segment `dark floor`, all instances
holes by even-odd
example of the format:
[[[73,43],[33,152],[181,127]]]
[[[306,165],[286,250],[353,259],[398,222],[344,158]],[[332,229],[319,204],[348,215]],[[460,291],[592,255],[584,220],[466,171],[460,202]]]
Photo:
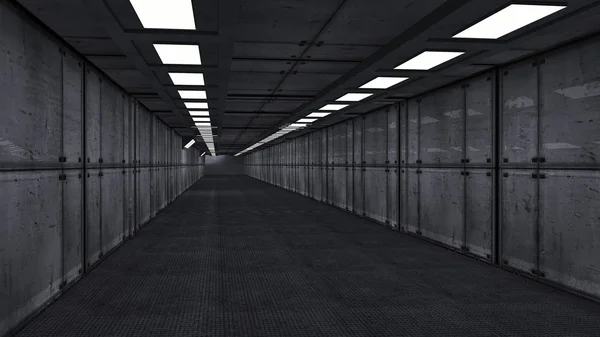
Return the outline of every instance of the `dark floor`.
[[[600,336],[600,306],[408,236],[309,199],[247,177],[206,177],[185,193],[139,233],[137,237],[120,248],[22,331],[20,336],[398,336]]]

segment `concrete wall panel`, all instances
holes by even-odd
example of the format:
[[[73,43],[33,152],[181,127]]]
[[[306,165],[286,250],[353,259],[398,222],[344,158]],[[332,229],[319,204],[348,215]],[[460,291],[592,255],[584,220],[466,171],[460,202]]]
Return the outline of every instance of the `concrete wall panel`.
[[[340,123],[329,129],[333,131],[333,164],[346,164],[347,134],[346,125],[345,123]]]
[[[322,168],[320,167],[311,167],[309,168],[310,176],[310,196],[318,200],[322,200],[322,185],[321,178],[322,174],[321,172]]]
[[[82,123],[83,97],[82,93],[83,81],[83,76],[82,61],[70,54],[66,54],[63,58],[63,82],[62,87],[63,103],[63,155],[66,159],[66,163],[73,165],[80,166],[83,160],[82,155],[83,146],[82,145]]]
[[[419,124],[420,116],[420,103],[416,100],[408,100],[407,107],[407,112],[406,127],[408,140],[407,143],[407,164],[415,164],[419,158],[419,138],[420,122]]]
[[[398,104],[393,104],[389,109],[387,116],[387,159],[386,161],[390,164],[398,164],[398,152],[399,130],[398,118],[399,114],[398,108]]]
[[[394,168],[395,169],[389,169],[387,173],[387,214],[386,219],[389,224],[392,228],[397,229],[398,227],[399,203],[398,192],[398,169]]]
[[[333,204],[341,208],[346,209],[347,207],[346,200],[347,202],[347,177],[348,171],[346,167],[336,167],[330,170],[333,175]]]
[[[464,178],[461,174],[461,170],[441,169],[422,169],[422,173],[419,174],[420,184],[419,200],[420,204],[420,230],[424,236],[454,247],[461,247],[463,244],[463,237],[464,231],[463,227],[464,191]]]
[[[493,78],[492,74],[487,74],[469,81],[468,86],[465,90],[466,104],[466,127],[465,142],[466,158],[472,164],[482,164],[491,163],[492,157],[492,136],[493,114]]]
[[[590,207],[590,205],[600,205],[600,171],[569,170],[544,171],[546,179],[540,179],[540,270],[546,274],[545,278],[600,297],[600,243],[600,211],[598,207]]]
[[[335,167],[327,167],[326,170],[326,199],[327,203],[334,204],[336,196],[335,195],[335,183],[336,183],[334,175],[335,175],[334,168]]]
[[[86,137],[85,141],[87,162],[91,164],[98,164],[101,157],[101,90],[101,84],[99,75],[94,70],[88,69],[85,76],[85,127]]]
[[[600,113],[600,68],[597,63],[600,56],[600,39],[596,38],[589,43],[576,45],[568,49],[553,53],[545,58],[545,63],[539,66],[540,86],[540,154],[550,164],[597,166],[600,162],[600,121],[598,117]]]
[[[81,170],[71,170],[65,172],[66,178],[63,182],[63,202],[62,235],[63,263],[64,281],[70,282],[76,278],[82,272],[83,264],[82,250],[83,246],[82,241],[83,211],[83,180],[85,179]]]
[[[61,254],[62,218],[62,182],[58,180],[59,173],[55,171],[35,171],[31,172],[0,173],[0,190],[6,198],[0,205],[0,262],[0,269],[3,280],[0,284],[0,317],[0,331],[4,331],[16,324],[36,309],[57,292],[62,281],[62,258]],[[47,200],[43,204],[39,200]]]
[[[86,183],[85,227],[86,253],[86,257],[87,265],[89,266],[98,261],[102,252],[102,216],[102,205],[101,178],[99,169],[92,169],[87,170]]]
[[[356,213],[361,215],[365,212],[364,201],[364,172],[362,168],[354,168],[353,171],[354,178],[353,187],[353,205],[352,210]]]
[[[420,225],[420,220],[419,211],[420,204],[419,200],[420,196],[419,190],[420,190],[419,174],[417,173],[418,169],[406,169],[405,184],[407,190],[406,193],[406,201],[404,205],[403,203],[404,208],[406,223],[404,227],[407,231],[414,232],[419,231]]]
[[[379,168],[367,167],[364,172],[364,212],[367,216],[380,222],[385,222],[387,219],[387,173],[385,168]]]
[[[123,138],[123,131],[125,114],[123,110],[123,97],[121,91],[110,82],[104,81],[101,84],[102,95],[101,96],[101,150],[101,156],[105,165],[121,165],[124,159]]]
[[[22,166],[41,165],[55,165],[62,154],[62,95],[61,90],[62,56],[58,47],[52,43],[39,31],[27,24],[23,24],[21,17],[3,4],[0,8],[0,33],[0,89],[0,113],[3,117],[0,129],[0,165]]]
[[[538,135],[538,108],[537,85],[538,79],[536,67],[532,67],[531,61],[527,61],[519,64],[508,67],[502,71],[501,103],[502,115],[502,138],[503,140],[502,153],[503,162],[506,158],[509,163],[531,163],[532,158],[537,157]]]
[[[353,147],[353,163],[356,165],[361,165],[364,159],[363,158],[363,122],[362,118],[355,118],[353,121],[353,138],[354,142]]]
[[[123,224],[124,220],[123,207],[123,196],[124,174],[122,169],[104,169],[100,178],[101,190],[101,201],[102,223],[101,230],[102,246],[101,251],[105,254],[120,243],[123,239]]]
[[[464,141],[465,95],[463,90],[460,85],[455,85],[449,88],[426,95],[422,99],[420,103],[420,116],[418,123],[420,124],[420,158],[424,163],[433,164],[453,164],[460,163],[464,156]],[[412,125],[418,121],[416,119],[410,119]]]
[[[492,212],[493,208],[492,199],[493,189],[492,191],[493,181],[492,172],[488,170],[471,169],[466,177],[465,192],[466,196],[465,217],[466,245],[470,252],[485,258],[489,259],[491,255],[493,235],[493,225]]]
[[[387,113],[385,109],[367,114],[364,120],[364,160],[368,165],[375,164],[384,164],[387,159],[386,151],[387,143]]]
[[[538,205],[537,188],[538,180],[532,178],[533,170],[504,170],[502,180],[502,201],[501,212],[502,216],[501,225],[501,254],[503,264],[525,271],[529,271],[536,268],[537,254],[536,240],[537,226],[537,209]]]
[[[140,168],[137,173],[140,183],[138,196],[140,205],[140,212],[139,217],[140,225],[143,224],[149,220],[152,212],[151,207],[151,174],[150,168]],[[182,167],[181,172],[181,177],[184,177],[185,172],[184,172]],[[183,186],[180,185],[180,189],[179,193],[183,193]]]

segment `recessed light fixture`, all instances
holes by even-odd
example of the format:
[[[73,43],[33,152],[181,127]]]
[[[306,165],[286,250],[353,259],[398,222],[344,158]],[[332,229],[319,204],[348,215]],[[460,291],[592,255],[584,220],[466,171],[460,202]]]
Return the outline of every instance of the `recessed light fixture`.
[[[210,122],[210,118],[208,117],[193,117],[193,121],[196,122]]]
[[[201,157],[205,155],[206,153],[206,151],[202,153],[201,156]]]
[[[210,116],[209,112],[207,111],[189,111],[190,116]]]
[[[211,123],[207,122],[198,122],[194,124],[198,127],[208,126],[209,128],[211,125]]]
[[[386,89],[391,87],[408,79],[407,77],[378,77],[359,87],[362,89]]]
[[[171,79],[175,85],[196,85],[201,86],[205,85],[204,78],[202,73],[168,73]]]
[[[204,91],[182,90],[181,90],[178,91],[178,92],[181,98],[184,99],[207,99],[206,92]]]
[[[184,103],[187,109],[208,109],[208,103],[204,102],[186,102]]]
[[[294,127],[299,128],[306,127],[307,125],[303,123],[294,123],[290,124],[290,127]]]
[[[297,121],[299,123],[311,123],[317,120],[318,119],[304,118]]]
[[[400,70],[429,70],[440,65],[449,61],[465,53],[463,52],[437,51],[425,51],[420,54],[406,62],[396,67],[395,69]]]
[[[523,4],[512,4],[501,10],[452,37],[455,38],[488,39],[497,39],[526,26],[532,23],[566,8],[566,6],[560,5],[545,5]]]
[[[159,29],[171,29],[194,30],[196,29],[194,18],[194,12],[191,0],[171,0],[167,1],[149,0],[129,0],[144,28]]]
[[[319,110],[330,111],[337,111],[342,109],[348,106],[348,104],[328,104],[319,109]]]
[[[185,148],[188,149],[195,143],[195,140],[193,139],[185,145]]]
[[[319,118],[328,116],[331,113],[325,112],[314,112],[310,114],[306,117],[314,117]]]
[[[336,101],[349,101],[353,102],[360,101],[368,97],[374,95],[371,93],[349,93],[337,99]]]
[[[201,61],[199,47],[196,45],[163,44],[162,44],[153,44],[163,64],[170,64],[193,65],[201,65]]]

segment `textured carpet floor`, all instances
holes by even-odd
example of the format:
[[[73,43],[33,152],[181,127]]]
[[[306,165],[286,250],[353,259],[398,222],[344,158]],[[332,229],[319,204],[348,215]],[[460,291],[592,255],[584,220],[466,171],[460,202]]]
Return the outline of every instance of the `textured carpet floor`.
[[[600,306],[408,236],[336,209],[247,177],[205,177],[178,199],[140,232],[136,238],[126,243],[20,332],[20,336],[403,336],[600,336]]]

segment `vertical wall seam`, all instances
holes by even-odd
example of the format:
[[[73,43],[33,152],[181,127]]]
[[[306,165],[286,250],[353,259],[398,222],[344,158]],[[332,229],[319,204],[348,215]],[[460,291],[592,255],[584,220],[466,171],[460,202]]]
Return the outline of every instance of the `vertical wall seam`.
[[[82,206],[81,237],[81,254],[82,272],[87,274],[87,212],[88,210],[86,193],[87,189],[87,142],[87,120],[86,116],[87,104],[87,75],[86,77],[87,69],[87,63],[82,60],[82,73],[81,77],[82,87],[81,118],[81,147],[80,149],[83,166],[82,167],[82,193],[81,200]]]
[[[538,158],[536,165],[536,173],[539,178],[540,170],[540,162],[539,158],[541,157],[541,118],[540,97],[541,99],[540,85],[541,81],[540,62],[536,62],[536,97],[537,123],[537,135],[536,139],[537,151],[536,157]],[[536,264],[535,268],[537,273],[541,270],[540,262],[541,242],[541,234],[540,211],[540,189],[541,179],[535,179],[536,189]],[[535,274],[539,276],[539,273]]]
[[[421,204],[420,200],[421,196],[421,180],[420,167],[421,141],[421,103],[420,98],[417,102],[417,117],[416,121],[417,125],[417,147],[416,151],[417,161],[418,166],[417,167],[416,177],[417,183],[417,222],[416,226],[419,234],[421,233]]]
[[[503,171],[501,168],[503,154],[502,141],[502,131],[503,127],[502,112],[502,102],[503,92],[501,82],[501,68],[494,70],[493,76],[494,80],[492,101],[493,99],[493,119],[494,125],[492,129],[493,135],[492,135],[494,143],[493,150],[493,164],[494,180],[492,186],[493,192],[493,217],[492,222],[494,238],[493,244],[494,244],[492,255],[492,263],[498,265],[502,265],[502,233],[501,228],[502,224],[501,215],[501,208],[503,195],[502,191],[504,182],[501,178]]]
[[[102,211],[103,207],[102,196],[103,195],[102,184],[103,178],[100,174],[97,179],[99,184],[99,197],[98,216],[99,226],[100,254],[103,255],[103,221]],[[99,118],[99,153],[99,158],[102,158],[102,113],[102,105],[103,83],[99,75],[98,79],[99,81]],[[101,161],[99,164],[99,172],[103,175],[103,164]]]
[[[463,163],[463,168],[465,172],[468,172],[466,160],[468,159],[467,145],[468,139],[468,125],[467,120],[468,116],[467,97],[467,86],[462,87],[463,93],[462,100],[463,98],[463,158],[465,159]],[[467,195],[468,177],[466,174],[462,176],[463,178],[463,208],[462,206],[463,214],[463,227],[462,244],[464,247],[468,247],[467,237],[467,220],[467,202],[468,200]]]
[[[59,180],[59,184],[61,185],[61,223],[60,227],[61,233],[61,265],[62,283],[66,282],[65,253],[65,196],[66,180]],[[61,53],[61,100],[61,155],[64,159],[65,155],[65,146],[64,142],[65,126],[65,111],[64,104],[65,106],[64,93],[64,61],[65,55]],[[65,173],[65,162],[61,162],[61,174],[64,175]]]

